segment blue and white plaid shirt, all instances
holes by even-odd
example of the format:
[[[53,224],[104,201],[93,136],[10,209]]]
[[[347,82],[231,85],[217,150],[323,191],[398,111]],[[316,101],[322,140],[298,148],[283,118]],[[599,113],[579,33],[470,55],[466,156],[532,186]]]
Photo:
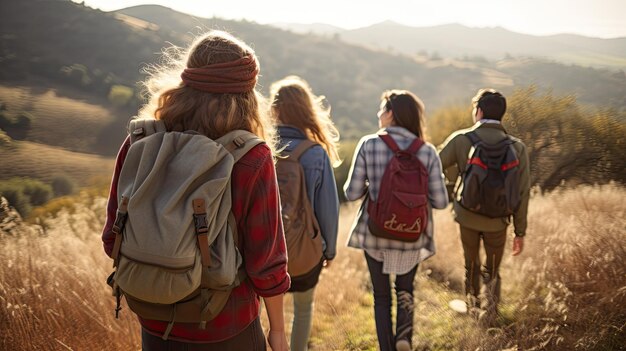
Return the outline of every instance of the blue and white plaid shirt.
[[[357,146],[348,178],[344,188],[345,194],[348,200],[353,201],[367,196],[360,209],[352,229],[348,242],[349,247],[363,249],[376,260],[383,262],[383,273],[405,274],[417,264],[433,255],[435,251],[435,245],[433,235],[433,223],[432,208],[442,209],[448,205],[448,198],[440,159],[434,146],[427,142],[418,150],[417,157],[427,169],[429,174],[428,184],[429,192],[428,224],[425,232],[417,242],[405,242],[376,237],[369,232],[368,226],[367,199],[376,200],[379,192],[381,179],[388,163],[393,156],[392,152],[377,134],[371,134],[362,138]],[[406,129],[398,126],[390,126],[385,129],[402,150],[407,148],[416,136]]]

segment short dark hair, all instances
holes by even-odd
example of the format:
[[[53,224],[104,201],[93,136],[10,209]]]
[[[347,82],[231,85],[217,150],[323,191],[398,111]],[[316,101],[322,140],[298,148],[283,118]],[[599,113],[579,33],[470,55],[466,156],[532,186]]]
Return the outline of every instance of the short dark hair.
[[[483,118],[501,120],[504,115],[506,111],[507,106],[505,97],[499,92],[493,89],[480,89],[477,94],[473,97],[472,102],[474,108],[480,108],[483,113]]]

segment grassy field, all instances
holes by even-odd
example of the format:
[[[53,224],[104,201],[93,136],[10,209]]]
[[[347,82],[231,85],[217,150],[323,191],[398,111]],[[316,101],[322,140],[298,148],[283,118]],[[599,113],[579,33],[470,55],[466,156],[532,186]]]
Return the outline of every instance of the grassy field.
[[[65,148],[72,151],[89,152],[96,147],[98,133],[93,133],[102,129],[114,120],[113,112],[104,107],[87,102],[56,95],[56,91],[52,89],[43,89],[37,90],[29,88],[0,86],[0,103],[5,104],[6,108],[5,114],[10,117],[15,117],[20,114],[27,113],[33,118],[30,128],[24,140]]]
[[[524,253],[519,257],[510,257],[508,245],[502,267],[503,287],[502,317],[494,328],[483,328],[468,316],[456,314],[446,305],[451,299],[461,298],[462,256],[456,227],[447,209],[435,213],[437,255],[420,266],[416,280],[415,350],[621,350],[626,344],[626,227],[626,189],[616,186],[602,186],[559,191],[546,195],[535,195],[531,201],[528,236]],[[129,309],[124,307],[119,321],[113,315],[114,302],[104,281],[110,270],[110,262],[103,253],[99,236],[105,203],[102,197],[83,192],[70,208],[43,219],[44,236],[3,237],[0,243],[0,350],[140,350],[139,326]],[[377,350],[373,316],[373,304],[369,279],[362,252],[343,247],[356,207],[342,207],[340,247],[334,266],[324,272],[317,289],[311,345],[312,350]],[[287,322],[292,312],[290,296],[286,295]]]
[[[94,184],[94,178],[109,177],[112,173],[114,165],[113,158],[71,151],[62,148],[26,141],[18,141],[12,140],[8,146],[0,146],[0,179],[6,179],[14,177],[30,177],[49,182],[54,176],[62,174],[70,177],[79,184],[83,186]]]

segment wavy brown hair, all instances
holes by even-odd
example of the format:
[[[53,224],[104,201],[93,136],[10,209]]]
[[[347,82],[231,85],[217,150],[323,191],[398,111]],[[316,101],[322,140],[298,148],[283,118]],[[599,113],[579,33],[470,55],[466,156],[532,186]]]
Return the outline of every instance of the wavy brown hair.
[[[289,76],[273,83],[270,88],[271,110],[272,116],[278,124],[283,124],[293,126],[304,131],[309,139],[320,144],[328,154],[332,164],[336,167],[341,163],[339,158],[338,151],[339,132],[333,123],[330,117],[330,108],[323,105],[324,96],[316,96],[306,81],[298,76]]]
[[[275,129],[266,111],[266,100],[255,89],[247,93],[227,94],[207,93],[184,85],[180,77],[185,68],[197,68],[213,64],[234,61],[249,55],[255,56],[254,51],[242,41],[223,31],[211,31],[198,37],[186,51],[175,47],[165,49],[163,57],[164,64],[147,68],[148,78],[144,84],[147,89],[148,103],[139,110],[139,118],[154,118],[164,121],[168,130],[179,131],[194,130],[212,139],[216,139],[231,131],[239,129],[250,131],[266,141],[273,151],[275,147]]]
[[[381,101],[386,101],[385,110],[392,111],[394,124],[405,128],[424,141],[426,137],[425,132],[425,116],[424,118],[425,108],[423,102],[414,94],[406,90],[387,90],[381,96]]]

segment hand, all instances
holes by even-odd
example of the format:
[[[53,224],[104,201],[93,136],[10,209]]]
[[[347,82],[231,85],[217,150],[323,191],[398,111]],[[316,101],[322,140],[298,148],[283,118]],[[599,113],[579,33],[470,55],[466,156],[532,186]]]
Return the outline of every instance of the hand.
[[[523,250],[524,244],[524,237],[518,237],[517,235],[514,239],[513,243],[512,256],[516,256],[520,254]]]
[[[327,269],[332,265],[333,260],[331,259],[332,260],[325,259],[323,263],[323,267]]]
[[[285,331],[283,330],[278,331],[270,329],[268,336],[267,336],[271,351],[288,351],[289,347],[286,336]]]

